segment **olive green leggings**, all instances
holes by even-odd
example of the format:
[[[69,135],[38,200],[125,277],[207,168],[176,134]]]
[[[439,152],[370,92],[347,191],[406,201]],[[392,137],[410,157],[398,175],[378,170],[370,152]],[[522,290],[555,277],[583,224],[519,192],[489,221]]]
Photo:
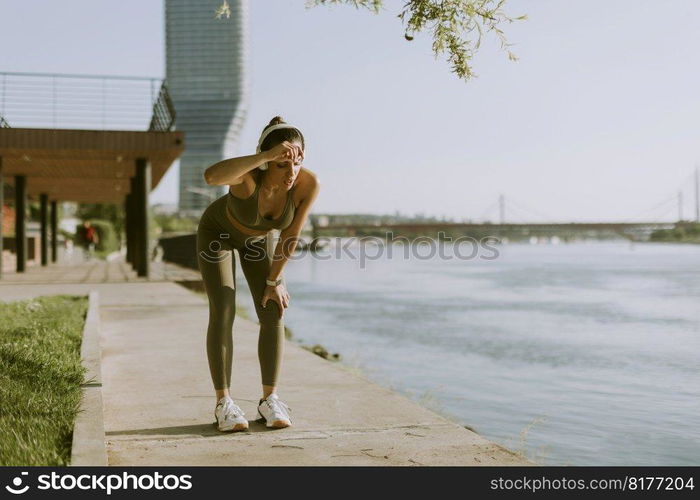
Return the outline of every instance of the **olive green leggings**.
[[[258,342],[258,354],[263,385],[276,385],[281,366],[284,342],[284,321],[279,315],[279,306],[275,300],[268,300],[264,309],[261,304],[271,260],[266,248],[265,237],[251,237],[240,232],[228,220],[225,213],[227,194],[214,201],[203,213],[197,231],[197,259],[209,302],[209,319],[206,340],[206,344],[209,366],[214,388],[218,390],[230,387],[233,357],[233,326],[236,309],[235,273],[236,269],[234,248],[238,251],[241,266],[251,292],[260,326]]]

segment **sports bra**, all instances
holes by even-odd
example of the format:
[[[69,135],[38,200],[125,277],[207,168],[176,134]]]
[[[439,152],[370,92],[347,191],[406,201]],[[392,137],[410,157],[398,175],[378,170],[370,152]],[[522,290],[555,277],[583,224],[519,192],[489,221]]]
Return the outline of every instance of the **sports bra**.
[[[226,205],[226,209],[231,215],[234,218],[244,226],[256,230],[264,230],[277,229],[282,230],[289,226],[294,218],[295,210],[293,199],[293,191],[295,186],[290,189],[287,197],[286,204],[282,213],[278,218],[272,219],[261,216],[258,210],[258,196],[260,187],[260,183],[256,183],[255,191],[247,198],[243,199],[235,197],[229,190]]]

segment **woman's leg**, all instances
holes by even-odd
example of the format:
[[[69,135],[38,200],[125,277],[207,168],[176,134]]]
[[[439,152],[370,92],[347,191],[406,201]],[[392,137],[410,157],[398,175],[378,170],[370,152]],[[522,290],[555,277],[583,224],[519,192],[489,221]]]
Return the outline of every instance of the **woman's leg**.
[[[233,324],[235,316],[235,255],[224,234],[213,226],[200,223],[197,233],[197,260],[209,302],[209,320],[206,341],[206,346],[211,377],[216,393],[217,402],[222,396],[228,396],[231,379],[233,346]]]
[[[258,354],[261,372],[264,398],[275,391],[281,368],[285,337],[284,332],[284,322],[280,315],[279,305],[273,300],[268,300],[265,307],[260,306],[262,299],[270,266],[270,261],[265,250],[265,244],[263,240],[247,245],[241,252],[240,256],[241,266],[251,292],[260,326],[258,342]]]

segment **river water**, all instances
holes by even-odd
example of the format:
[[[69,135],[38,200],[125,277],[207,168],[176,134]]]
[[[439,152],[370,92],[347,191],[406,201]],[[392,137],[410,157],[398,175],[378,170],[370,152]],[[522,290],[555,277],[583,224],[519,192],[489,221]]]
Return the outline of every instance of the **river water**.
[[[393,389],[507,447],[523,451],[530,458],[547,465],[700,465],[700,245],[607,242],[564,244],[503,244],[480,250],[475,259],[455,258],[448,245],[441,256],[429,256],[436,247],[407,247],[394,244],[391,258],[386,247],[364,248],[374,259],[358,261],[359,247],[353,246],[345,253],[332,249],[315,258],[305,253],[287,264],[285,272],[292,304],[284,316],[296,339],[306,344],[318,343],[344,357],[342,362],[360,368],[368,379]]]

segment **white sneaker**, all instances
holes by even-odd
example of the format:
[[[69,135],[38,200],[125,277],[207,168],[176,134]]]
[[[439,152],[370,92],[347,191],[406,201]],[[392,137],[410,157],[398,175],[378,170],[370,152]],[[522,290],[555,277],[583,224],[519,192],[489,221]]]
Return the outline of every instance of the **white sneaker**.
[[[290,414],[291,410],[287,405],[278,398],[277,394],[273,393],[265,399],[260,399],[258,410],[258,418],[262,418],[266,420],[266,426],[269,427],[282,428],[290,426],[291,424]]]
[[[219,431],[238,431],[248,429],[248,422],[244,415],[245,415],[241,408],[235,404],[232,398],[224,396],[219,401],[215,409],[215,417],[217,421]]]

